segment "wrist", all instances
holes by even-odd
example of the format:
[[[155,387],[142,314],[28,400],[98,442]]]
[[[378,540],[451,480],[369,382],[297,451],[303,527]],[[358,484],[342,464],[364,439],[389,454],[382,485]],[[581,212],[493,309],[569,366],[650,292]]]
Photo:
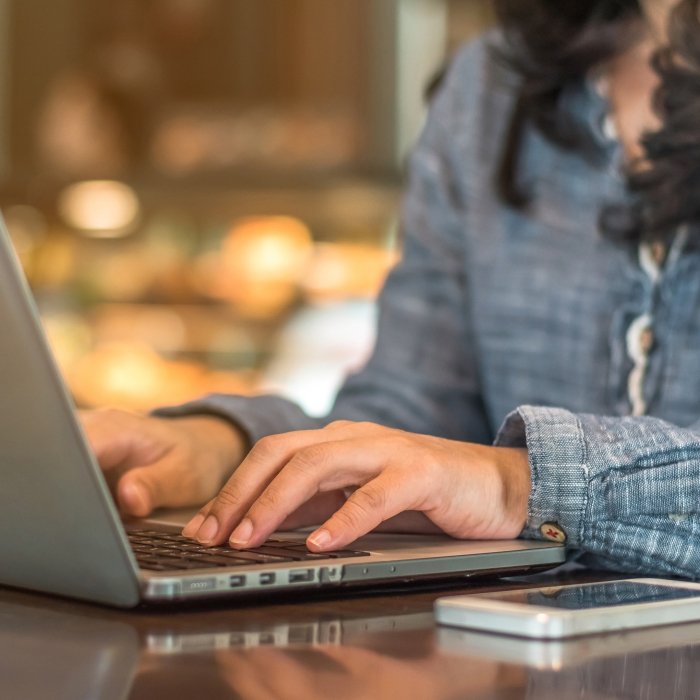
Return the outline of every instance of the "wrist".
[[[514,536],[518,536],[526,526],[528,519],[528,509],[532,483],[532,479],[527,448],[491,448],[496,450],[496,468],[499,474],[502,486],[504,512],[508,525]]]

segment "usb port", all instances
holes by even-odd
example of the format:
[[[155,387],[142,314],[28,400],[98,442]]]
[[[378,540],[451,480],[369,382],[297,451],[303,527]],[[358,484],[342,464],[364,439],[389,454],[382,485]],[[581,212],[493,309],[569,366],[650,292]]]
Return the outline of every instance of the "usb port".
[[[274,583],[276,578],[274,573],[264,573],[260,575],[259,581],[261,585],[269,585]]]
[[[229,581],[229,585],[231,588],[235,588],[244,586],[246,579],[246,577],[242,575],[235,575],[230,577]]]
[[[289,579],[289,583],[312,582],[314,579],[314,571],[311,569],[307,569],[305,570],[294,570],[290,572]]]

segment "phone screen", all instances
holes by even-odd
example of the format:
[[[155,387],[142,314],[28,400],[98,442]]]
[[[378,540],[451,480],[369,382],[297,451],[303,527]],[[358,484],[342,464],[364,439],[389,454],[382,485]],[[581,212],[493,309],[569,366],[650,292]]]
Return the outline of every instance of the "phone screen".
[[[485,594],[481,597],[508,602],[565,610],[587,610],[601,607],[620,606],[700,597],[700,590],[696,590],[636,582],[618,581],[614,582],[577,586],[570,586],[534,589],[532,591],[524,590],[494,594]]]

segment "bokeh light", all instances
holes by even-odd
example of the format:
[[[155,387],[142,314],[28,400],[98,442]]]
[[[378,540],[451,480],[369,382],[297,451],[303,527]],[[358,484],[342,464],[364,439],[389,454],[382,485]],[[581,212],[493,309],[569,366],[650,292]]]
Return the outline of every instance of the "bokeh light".
[[[132,232],[140,217],[140,204],[137,196],[133,189],[124,183],[108,180],[96,180],[77,183],[64,189],[59,196],[58,203],[59,212],[65,223],[87,235],[95,237],[112,238],[124,236]]]

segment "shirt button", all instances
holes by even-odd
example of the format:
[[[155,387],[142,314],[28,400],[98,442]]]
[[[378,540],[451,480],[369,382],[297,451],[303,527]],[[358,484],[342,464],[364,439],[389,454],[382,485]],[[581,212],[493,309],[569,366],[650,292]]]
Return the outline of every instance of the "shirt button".
[[[564,543],[567,538],[566,533],[555,523],[548,522],[541,525],[539,529],[542,536],[547,540],[559,543]]]
[[[655,340],[655,336],[653,330],[648,327],[641,331],[639,338],[639,346],[641,350],[645,355],[649,355],[654,348]]]
[[[603,118],[601,126],[603,134],[606,139],[610,141],[617,141],[619,136],[617,126],[614,120],[611,115],[607,115]]]
[[[662,267],[666,259],[667,253],[667,247],[663,242],[659,241],[655,241],[650,245],[650,250],[651,256],[657,266]]]

